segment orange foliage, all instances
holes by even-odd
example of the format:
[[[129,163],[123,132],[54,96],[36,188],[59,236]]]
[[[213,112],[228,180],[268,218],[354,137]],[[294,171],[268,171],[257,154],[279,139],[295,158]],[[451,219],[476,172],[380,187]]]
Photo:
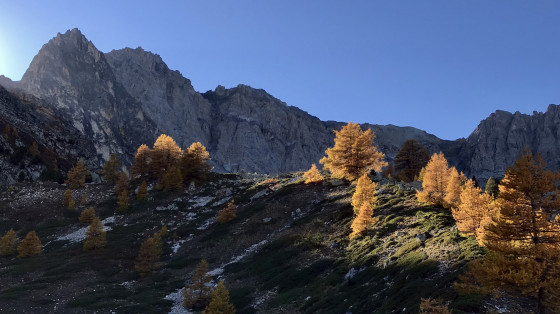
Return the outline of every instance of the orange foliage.
[[[322,182],[324,178],[318,170],[315,164],[312,164],[311,168],[303,174],[303,178],[305,179],[305,184],[309,184]]]
[[[351,226],[352,232],[349,237],[351,239],[355,238],[359,236],[364,232],[373,224],[378,220],[372,217],[373,211],[371,205],[366,202],[361,205],[358,215],[354,219]]]
[[[328,154],[319,161],[324,165],[324,169],[330,171],[334,178],[342,178],[351,181],[355,180],[364,174],[372,170],[379,171],[388,164],[383,160],[385,155],[377,150],[377,147],[373,146],[373,142],[375,135],[369,128],[366,132],[362,131],[360,125],[356,123],[350,122],[339,131],[335,131],[335,144],[333,148],[328,148],[325,153]]]
[[[366,173],[359,178],[357,182],[356,189],[352,197],[351,205],[353,206],[355,214],[358,214],[363,203],[368,203],[372,209],[377,199],[376,196],[376,184],[370,180]]]
[[[558,186],[560,185],[559,174],[546,170],[545,164],[540,156],[533,157],[530,151],[525,151],[512,167],[508,168],[499,188],[500,192],[496,202],[497,212],[490,226],[485,229],[484,242],[490,252],[482,260],[472,263],[470,273],[476,281],[488,290],[499,289],[509,289],[534,297],[538,302],[537,313],[560,312],[560,227],[554,218],[560,205]]]
[[[458,206],[452,208],[452,213],[457,225],[458,229],[463,235],[476,237],[481,245],[485,227],[491,222],[491,216],[493,213],[493,202],[491,197],[487,193],[483,193],[479,187],[475,187],[473,180],[468,180],[465,184],[460,194],[460,201]]]
[[[433,154],[430,160],[422,172],[422,191],[417,191],[417,199],[421,202],[431,203],[441,205],[443,204],[446,190],[449,180],[449,170],[447,161],[441,152],[438,154]]]

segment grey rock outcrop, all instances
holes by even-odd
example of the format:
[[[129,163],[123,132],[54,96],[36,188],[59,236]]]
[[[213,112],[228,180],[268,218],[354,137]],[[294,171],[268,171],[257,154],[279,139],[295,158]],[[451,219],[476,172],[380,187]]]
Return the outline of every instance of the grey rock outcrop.
[[[18,82],[17,81],[13,81],[9,78],[3,75],[0,75],[0,86],[2,86],[6,89],[8,90],[12,90],[16,88],[18,86]]]
[[[63,34],[59,34],[44,45],[32,61],[18,86],[26,92],[43,99],[65,115],[65,119],[72,122],[75,128],[94,143],[97,153],[97,157],[100,162],[107,159],[110,153],[119,153],[124,160],[130,162],[132,151],[145,141],[154,139],[156,126],[144,113],[141,105],[127,93],[123,86],[118,82],[104,55],[93,44],[84,37],[78,29],[73,29]]]
[[[16,181],[19,173],[23,171],[26,179],[37,179],[38,174],[42,170],[41,166],[31,165],[21,152],[19,155],[13,150],[21,150],[25,153],[33,141],[37,142],[41,153],[48,148],[54,149],[57,156],[59,167],[64,171],[68,170],[73,165],[77,158],[83,157],[85,159],[96,155],[96,150],[92,142],[87,138],[69,122],[61,119],[62,113],[46,104],[42,101],[32,96],[9,92],[0,85],[0,126],[3,131],[6,124],[17,129],[18,136],[14,143],[8,143],[4,137],[0,135],[0,183],[12,183]],[[15,160],[13,156],[20,156]]]
[[[560,106],[550,105],[545,113],[535,112],[531,115],[523,114],[517,112],[513,114],[505,111],[497,111],[481,122],[475,130],[466,140],[462,151],[457,157],[459,167],[467,170],[470,175],[475,175],[484,184],[489,177],[503,177],[505,171],[517,158],[524,149],[528,148],[534,153],[540,153],[550,169],[560,170]]]
[[[104,55],[112,68],[117,80],[124,86],[127,91],[141,106],[146,115],[154,121],[160,131],[169,135],[182,147],[186,147],[194,142],[200,142],[208,146],[211,121],[211,106],[192,86],[190,80],[186,79],[177,71],[170,70],[159,55],[145,51],[141,48],[132,49],[127,48],[119,50],[114,50]]]

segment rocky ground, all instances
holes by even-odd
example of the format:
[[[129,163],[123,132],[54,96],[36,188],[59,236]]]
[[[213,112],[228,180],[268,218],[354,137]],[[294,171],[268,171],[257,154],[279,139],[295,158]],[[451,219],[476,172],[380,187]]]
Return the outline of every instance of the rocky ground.
[[[416,203],[413,186],[385,180],[378,183],[378,205],[373,214],[380,220],[365,237],[352,241],[348,239],[353,212],[350,202],[354,187],[337,180],[328,180],[318,185],[304,185],[300,172],[274,177],[239,175],[216,175],[207,183],[187,188],[182,193],[150,191],[150,198],[143,203],[132,199],[130,210],[116,214],[116,198],[110,185],[90,184],[73,192],[77,200],[86,195],[88,205],[78,204],[76,211],[63,210],[61,198],[66,187],[55,183],[22,184],[4,188],[0,195],[0,234],[13,227],[21,238],[30,230],[36,230],[43,244],[43,255],[31,259],[0,258],[0,308],[3,312],[136,313],[153,312],[188,313],[182,308],[180,289],[189,281],[195,266],[203,258],[208,260],[214,282],[224,279],[238,313],[331,313],[394,312],[417,313],[420,298],[431,297],[444,299],[457,313],[503,308],[505,302],[485,301],[481,296],[460,296],[453,290],[452,284],[467,262],[483,253],[474,240],[458,236],[449,211]],[[163,226],[168,228],[160,270],[145,278],[138,277],[133,264],[141,243]],[[84,253],[81,246],[86,228],[78,223],[79,212],[88,206],[94,206],[107,231],[107,248]],[[217,224],[215,216],[231,199],[238,205],[237,218],[227,224]],[[520,308],[511,298],[507,298],[506,309]]]

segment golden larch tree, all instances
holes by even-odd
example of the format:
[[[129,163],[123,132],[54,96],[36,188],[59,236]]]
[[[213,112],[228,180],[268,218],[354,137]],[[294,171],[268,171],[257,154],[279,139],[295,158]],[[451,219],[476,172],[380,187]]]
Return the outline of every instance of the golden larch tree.
[[[374,207],[377,200],[376,195],[376,184],[372,181],[370,179],[367,173],[365,173],[357,180],[356,189],[353,195],[351,204],[354,210],[354,214],[358,214],[360,209],[364,203],[368,203],[372,209]]]
[[[144,178],[148,175],[150,170],[151,154],[151,149],[147,145],[143,144],[138,148],[133,164],[130,169],[131,174],[131,178],[134,179],[138,177]]]
[[[29,154],[33,157],[36,158],[40,156],[40,153],[38,145],[36,141],[33,141],[33,142],[29,148],[28,150]]]
[[[67,176],[66,184],[71,188],[75,189],[81,187],[85,185],[86,178],[89,173],[89,171],[87,167],[84,162],[80,159],[77,163],[76,166],[69,170]]]
[[[405,182],[412,182],[417,179],[418,175],[423,167],[425,167],[430,158],[428,151],[415,139],[411,139],[404,141],[400,149],[395,158],[394,172],[398,173],[397,178]]]
[[[323,157],[319,162],[324,165],[324,169],[330,171],[334,178],[342,178],[351,181],[355,180],[364,174],[374,170],[378,172],[388,163],[383,160],[385,155],[377,150],[373,143],[375,135],[369,128],[366,132],[362,131],[360,125],[356,123],[350,122],[339,131],[335,131],[334,147],[328,148],[325,152],[327,156]]]
[[[448,307],[448,306],[444,304],[442,300],[438,299],[426,298],[427,299],[422,298],[421,301],[419,308],[420,308],[420,314],[451,314],[451,312]]]
[[[0,256],[6,256],[15,255],[17,248],[19,240],[15,232],[12,227],[1,239],[0,237]]]
[[[310,184],[322,182],[324,178],[318,170],[315,164],[312,164],[311,168],[307,171],[303,173],[303,179],[305,180],[305,184]]]
[[[98,249],[103,248],[106,244],[106,231],[103,230],[103,225],[98,217],[94,217],[86,233],[86,237],[83,244],[83,250],[85,251]]]
[[[462,187],[467,180],[463,173],[458,172],[455,167],[451,167],[448,171],[448,181],[447,185],[445,189],[445,195],[443,200],[443,204],[445,208],[450,208],[455,207],[459,204]]]
[[[162,178],[161,183],[166,190],[175,191],[182,191],[183,187],[183,179],[180,168],[176,165],[171,165],[173,166],[168,167],[164,174]]]
[[[235,314],[236,311],[234,305],[231,303],[229,293],[222,279],[218,284],[216,288],[212,293],[211,300],[208,306],[204,309],[203,314]]]
[[[210,287],[207,284],[211,282],[212,278],[208,273],[209,266],[206,260],[204,258],[197,266],[194,273],[190,284],[188,284],[183,288],[182,293],[184,299],[183,304],[184,308],[198,309],[202,309],[206,307],[210,301],[211,291]]]
[[[372,217],[373,210],[370,204],[365,201],[361,206],[357,216],[354,219],[351,225],[352,232],[349,237],[352,239],[357,237],[361,235],[372,225],[378,220]]]
[[[452,213],[457,225],[459,231],[466,236],[475,236],[480,243],[482,244],[481,240],[484,233],[484,230],[490,220],[493,213],[493,202],[491,198],[487,193],[483,193],[479,187],[475,187],[473,180],[468,180],[464,185],[460,194],[460,200],[458,205],[452,208]]]
[[[117,195],[120,195],[123,191],[128,189],[129,179],[127,174],[125,171],[121,171],[118,179],[116,182],[114,190]]]
[[[42,250],[42,245],[40,240],[34,231],[30,231],[20,243],[17,248],[18,252],[18,257],[24,257],[35,256],[41,254]]]
[[[449,169],[447,161],[441,152],[437,154],[433,154],[429,162],[423,170],[422,176],[422,191],[417,191],[417,197],[420,202],[433,203],[431,204],[443,205],[444,201],[445,193],[449,180]]]
[[[497,213],[484,235],[484,243],[490,252],[482,259],[471,264],[470,273],[476,281],[488,290],[499,289],[514,290],[535,298],[537,302],[536,313],[558,313],[560,309],[560,230],[556,215],[560,204],[558,188],[560,184],[559,174],[546,170],[544,162],[540,156],[535,157],[527,149],[507,171],[499,186],[499,195],[496,201]]]
[[[128,210],[129,206],[128,194],[128,190],[126,189],[125,189],[118,195],[117,206],[118,204],[117,211],[118,211],[122,212]]]
[[[72,210],[74,209],[75,205],[75,201],[73,197],[72,192],[70,189],[67,189],[63,195],[63,197],[62,201],[65,208],[65,209]]]
[[[142,201],[146,200],[148,196],[148,192],[147,185],[146,181],[142,181],[138,189],[137,198],[137,200]]]
[[[142,243],[140,248],[139,253],[135,261],[135,270],[143,277],[150,274],[153,271],[159,268],[159,262],[161,257],[162,251],[162,238],[161,234],[155,234],[154,236],[150,237]]]
[[[185,180],[204,180],[208,175],[212,169],[212,167],[209,162],[210,160],[210,155],[207,150],[206,147],[199,142],[193,142],[190,147],[183,151],[180,162],[181,168],[181,172]]]
[[[91,224],[94,219],[96,216],[95,210],[93,206],[90,206],[90,207],[82,211],[82,212],[79,217],[79,222],[83,224]]]
[[[86,194],[83,194],[81,198],[80,203],[83,207],[84,206],[88,205],[89,202]]]
[[[228,205],[223,209],[218,211],[217,217],[217,221],[221,224],[228,222],[236,218],[237,217],[236,212],[237,207],[235,204],[233,200],[228,203]]]
[[[181,157],[181,149],[171,137],[165,134],[161,134],[156,141],[151,152],[151,160],[150,167],[152,171],[156,177],[160,178],[170,166],[178,163]]]
[[[113,183],[118,179],[120,174],[119,171],[122,165],[121,161],[118,158],[117,154],[111,154],[109,159],[104,165],[102,169],[101,173],[105,181],[107,181]]]

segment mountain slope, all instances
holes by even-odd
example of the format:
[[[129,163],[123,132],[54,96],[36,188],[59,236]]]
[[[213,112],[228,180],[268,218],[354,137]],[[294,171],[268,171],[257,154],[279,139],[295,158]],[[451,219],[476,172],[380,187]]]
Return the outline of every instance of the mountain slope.
[[[35,229],[43,244],[43,254],[32,259],[0,258],[0,280],[5,284],[0,289],[0,306],[8,311],[31,312],[39,310],[73,312],[163,312],[182,313],[180,290],[190,279],[197,263],[203,258],[208,260],[214,281],[224,280],[239,313],[333,313],[350,312],[387,313],[392,312],[417,313],[421,297],[443,298],[456,311],[476,312],[492,305],[479,297],[457,295],[450,286],[467,262],[482,253],[474,239],[458,237],[449,210],[417,204],[412,186],[386,181],[378,182],[378,200],[374,215],[380,220],[363,238],[348,240],[353,212],[350,204],[353,186],[331,179],[317,185],[305,185],[299,173],[270,178],[260,176],[216,175],[207,183],[180,194],[152,191],[147,202],[131,201],[131,208],[123,213],[115,213],[116,198],[110,185],[95,184],[73,191],[76,198],[86,195],[107,228],[107,248],[83,253],[82,244],[85,228],[76,217],[86,206],[78,205],[77,212],[65,211],[58,197],[65,191],[61,185],[17,185],[13,191],[0,191],[0,220],[0,235],[13,227],[21,238],[30,230]],[[147,278],[140,278],[133,269],[141,242],[164,226],[168,226],[168,234],[164,239],[161,267]],[[237,204],[237,218],[226,224],[215,223],[215,216],[231,199]],[[510,309],[517,307],[518,298],[507,298],[499,301]]]

